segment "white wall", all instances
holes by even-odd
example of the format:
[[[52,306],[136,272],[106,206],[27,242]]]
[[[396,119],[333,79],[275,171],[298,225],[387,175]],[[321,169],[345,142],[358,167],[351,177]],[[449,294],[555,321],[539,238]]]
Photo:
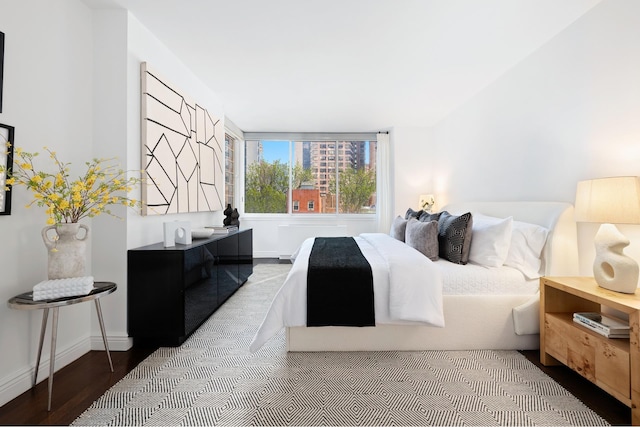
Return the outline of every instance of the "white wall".
[[[94,10],[94,30],[96,45],[96,79],[101,83],[95,85],[96,122],[94,139],[96,143],[95,150],[101,152],[103,156],[116,156],[123,160],[129,171],[141,171],[140,86],[140,62],[146,62],[158,72],[165,81],[195,100],[214,117],[224,118],[222,104],[218,97],[197,78],[189,69],[132,15],[126,10]],[[127,332],[127,262],[127,250],[163,240],[163,222],[181,220],[190,221],[193,228],[222,222],[222,212],[141,216],[137,210],[121,208],[119,214],[127,220],[116,224],[109,218],[96,217],[93,223],[103,225],[94,236],[94,269],[103,273],[119,284],[119,291],[110,298],[103,301],[103,309],[110,345],[115,349],[127,349],[132,345]],[[94,321],[92,330],[93,348],[102,349],[99,326]],[[139,200],[142,192],[137,188],[130,196]]]
[[[93,96],[93,155],[102,158],[116,158],[123,169],[131,169],[127,163],[127,126],[128,122],[127,87],[127,35],[128,13],[123,10],[101,10],[92,12],[94,57],[93,70],[94,75]],[[101,301],[105,325],[109,339],[110,350],[126,350],[133,344],[127,335],[126,315],[122,317],[122,309],[126,310],[126,246],[127,224],[124,220],[127,216],[127,208],[115,207],[111,210],[123,220],[107,216],[99,216],[93,219],[93,274],[96,279],[115,282],[118,286],[118,291]],[[103,344],[95,312],[92,316],[92,349],[103,349]]]
[[[418,210],[419,195],[433,193],[433,170],[435,166],[436,156],[432,149],[432,128],[426,127],[394,127],[390,133],[393,164],[393,192],[394,196],[393,207],[394,215],[404,215],[409,207]],[[437,200],[436,208],[442,205],[441,201]]]
[[[29,1],[0,1],[0,29],[5,35],[4,92],[0,123],[16,126],[15,143],[27,151],[42,151],[44,145],[59,153],[60,160],[72,163],[71,175],[79,175],[84,172],[84,162],[92,157],[92,85],[93,81],[91,12],[81,3],[75,0],[68,1],[31,0]],[[35,362],[42,311],[29,312],[9,309],[5,303],[10,297],[29,290],[40,281],[47,278],[47,254],[40,233],[47,219],[43,208],[24,209],[33,196],[23,187],[15,187],[12,193],[12,215],[0,217],[0,233],[2,240],[0,247],[0,269],[2,276],[0,283],[0,405],[30,387]],[[91,306],[86,303],[60,309],[56,367],[61,367],[88,351],[90,330],[89,323]],[[48,341],[43,351],[43,369],[40,378],[47,378],[49,346]],[[47,154],[38,157],[37,164],[48,170],[53,169]]]
[[[304,226],[308,225],[312,227],[337,225],[346,227],[346,235],[353,236],[367,232],[375,232],[376,226],[376,219],[375,215],[360,215],[350,218],[344,215],[340,216],[308,215],[301,214],[283,215],[251,215],[247,214],[239,218],[242,229],[247,228],[253,228],[253,253],[255,258],[277,258],[281,255],[278,251],[278,238],[279,234],[278,227],[281,225],[293,225]],[[295,232],[302,236],[304,231],[294,229]],[[302,244],[303,237],[298,238]]]
[[[432,151],[436,157],[433,179],[435,192],[450,201],[473,200],[553,200],[574,202],[576,182],[583,179],[620,175],[640,175],[640,50],[637,45],[640,38],[640,2],[633,0],[606,0],[589,11],[580,19],[449,116],[434,128]],[[580,224],[579,229],[582,274],[591,275],[593,233],[598,228],[592,224]],[[636,259],[640,259],[640,226],[624,226],[619,228],[633,241],[627,252]],[[417,175],[420,165],[415,163],[412,170]]]

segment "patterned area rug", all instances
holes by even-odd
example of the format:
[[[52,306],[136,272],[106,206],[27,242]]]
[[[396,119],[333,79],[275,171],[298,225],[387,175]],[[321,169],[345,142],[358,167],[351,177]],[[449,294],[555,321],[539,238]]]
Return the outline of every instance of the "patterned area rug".
[[[180,347],[159,349],[108,391],[75,421],[72,425],[296,425],[300,426],[345,425],[514,425],[523,426],[546,425],[609,425],[605,421],[517,352],[513,351],[434,351],[406,352],[286,353],[283,331],[254,354],[248,352],[249,344],[274,295],[291,266],[282,264],[258,264],[247,283],[218,310]]]

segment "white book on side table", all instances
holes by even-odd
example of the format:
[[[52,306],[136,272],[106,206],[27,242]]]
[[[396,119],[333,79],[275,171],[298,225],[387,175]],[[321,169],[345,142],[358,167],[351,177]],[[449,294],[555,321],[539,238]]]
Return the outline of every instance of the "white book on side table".
[[[625,321],[606,314],[594,312],[576,312],[573,316],[574,323],[575,322],[582,325],[608,338],[628,338],[630,329],[628,322]]]

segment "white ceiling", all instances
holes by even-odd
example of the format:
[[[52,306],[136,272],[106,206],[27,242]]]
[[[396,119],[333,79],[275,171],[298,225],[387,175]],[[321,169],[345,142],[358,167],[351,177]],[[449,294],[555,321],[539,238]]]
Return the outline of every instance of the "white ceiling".
[[[226,116],[245,131],[331,131],[335,132],[384,130],[392,126],[429,126],[436,123],[560,32],[602,0],[212,0],[84,0],[87,4],[97,7],[113,4],[126,8],[170,49],[222,99]]]

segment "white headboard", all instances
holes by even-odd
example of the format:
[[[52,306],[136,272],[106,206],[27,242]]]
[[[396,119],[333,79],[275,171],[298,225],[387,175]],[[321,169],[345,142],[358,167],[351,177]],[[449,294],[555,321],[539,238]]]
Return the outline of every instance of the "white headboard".
[[[449,204],[441,209],[456,214],[460,214],[468,212],[477,212],[489,216],[504,218],[512,216],[514,220],[541,225],[549,230],[547,242],[543,251],[543,271],[545,276],[573,276],[578,275],[579,268],[578,259],[577,230],[572,204],[563,202],[465,202]]]

